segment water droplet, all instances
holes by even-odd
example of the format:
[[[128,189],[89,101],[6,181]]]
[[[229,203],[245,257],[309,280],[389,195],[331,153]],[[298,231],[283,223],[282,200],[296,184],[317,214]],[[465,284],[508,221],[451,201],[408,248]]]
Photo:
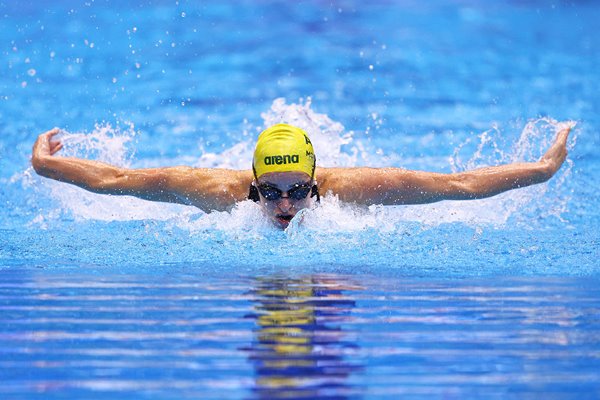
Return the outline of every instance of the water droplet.
[[[28,75],[32,77],[36,75],[36,70],[32,68],[28,70],[27,73]]]

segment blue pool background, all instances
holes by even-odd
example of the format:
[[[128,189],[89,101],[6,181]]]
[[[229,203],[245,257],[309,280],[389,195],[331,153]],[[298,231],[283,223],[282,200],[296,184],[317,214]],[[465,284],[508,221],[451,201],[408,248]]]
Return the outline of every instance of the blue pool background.
[[[0,278],[0,397],[13,398],[393,398],[398,397],[596,398],[600,395],[599,178],[600,43],[595,29],[600,13],[594,2],[489,2],[461,1],[401,2],[221,2],[205,5],[183,1],[0,2]],[[205,214],[192,208],[95,195],[35,176],[28,163],[35,136],[57,125],[64,130],[65,153],[136,167],[182,165],[248,168],[254,139],[265,125],[283,120],[309,128],[322,166],[387,165],[444,172],[511,161],[534,160],[548,148],[558,122],[576,122],[567,163],[549,183],[474,202],[445,202],[426,206],[357,208],[326,197],[320,207],[305,214],[305,223],[281,232],[263,222],[257,207],[245,201],[229,213]]]

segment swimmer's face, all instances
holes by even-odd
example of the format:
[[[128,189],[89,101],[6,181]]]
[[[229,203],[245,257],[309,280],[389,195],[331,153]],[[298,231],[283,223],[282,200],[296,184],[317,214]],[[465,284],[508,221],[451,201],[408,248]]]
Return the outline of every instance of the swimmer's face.
[[[260,203],[268,217],[279,227],[284,229],[288,226],[290,221],[296,214],[299,211],[310,206],[311,200],[310,194],[313,182],[310,176],[303,172],[272,172],[261,175],[256,184],[259,193]]]

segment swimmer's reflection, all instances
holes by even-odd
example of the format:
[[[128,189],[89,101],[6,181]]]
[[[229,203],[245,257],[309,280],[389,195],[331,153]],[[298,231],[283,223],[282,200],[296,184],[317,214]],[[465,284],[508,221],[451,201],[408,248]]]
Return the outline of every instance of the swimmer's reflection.
[[[343,292],[361,289],[332,275],[294,278],[280,277],[257,278],[252,293],[255,297],[254,313],[248,316],[256,320],[255,339],[249,351],[249,358],[253,362],[256,374],[255,397],[268,399],[317,398],[322,397],[342,399],[356,395],[356,390],[347,382],[349,375],[361,367],[350,363],[344,355],[357,347],[347,336],[341,328],[341,324],[349,320],[349,315],[356,302]]]

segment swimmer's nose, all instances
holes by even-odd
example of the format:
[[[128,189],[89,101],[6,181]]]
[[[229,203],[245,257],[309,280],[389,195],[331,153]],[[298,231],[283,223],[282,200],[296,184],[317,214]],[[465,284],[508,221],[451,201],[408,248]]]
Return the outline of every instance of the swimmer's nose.
[[[283,212],[288,212],[293,206],[293,204],[289,197],[283,197],[279,200],[278,204],[278,208]]]

